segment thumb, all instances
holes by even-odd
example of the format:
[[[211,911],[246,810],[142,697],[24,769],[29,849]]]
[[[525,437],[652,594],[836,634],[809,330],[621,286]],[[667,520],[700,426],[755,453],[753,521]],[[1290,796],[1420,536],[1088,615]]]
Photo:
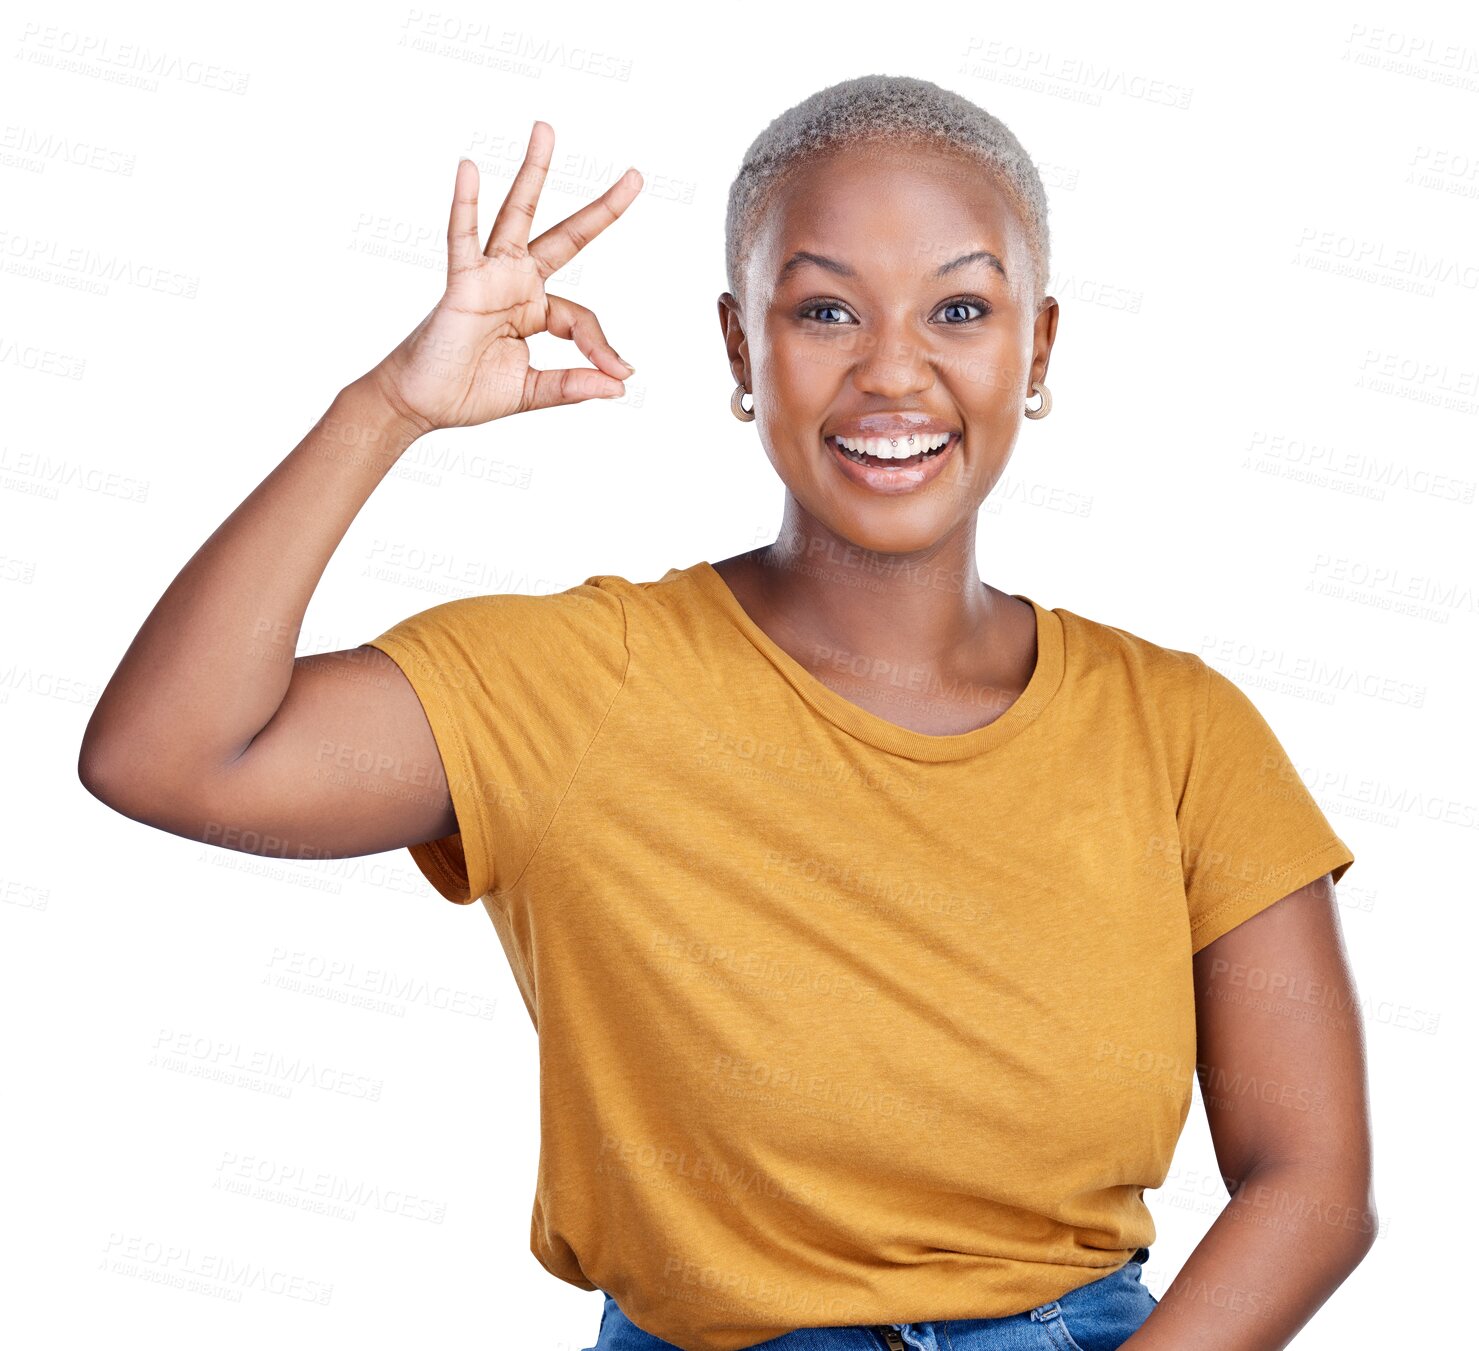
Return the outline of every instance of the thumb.
[[[568,368],[541,370],[530,367],[526,376],[523,407],[527,410],[572,404],[595,398],[618,397],[626,393],[624,383],[593,368]]]

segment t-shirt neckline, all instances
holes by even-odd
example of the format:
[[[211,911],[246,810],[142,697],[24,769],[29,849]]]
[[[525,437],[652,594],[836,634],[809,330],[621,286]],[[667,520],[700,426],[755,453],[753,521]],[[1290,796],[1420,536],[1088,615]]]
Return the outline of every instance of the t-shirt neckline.
[[[938,762],[966,758],[998,748],[1031,724],[1060,690],[1065,668],[1063,625],[1060,616],[1022,593],[1010,593],[1032,605],[1036,619],[1037,661],[1024,692],[998,717],[984,726],[955,734],[929,734],[898,725],[852,702],[820,680],[780,646],[751,617],[715,567],[705,559],[688,570],[747,639],[813,708],[850,735],[879,749],[913,759]]]

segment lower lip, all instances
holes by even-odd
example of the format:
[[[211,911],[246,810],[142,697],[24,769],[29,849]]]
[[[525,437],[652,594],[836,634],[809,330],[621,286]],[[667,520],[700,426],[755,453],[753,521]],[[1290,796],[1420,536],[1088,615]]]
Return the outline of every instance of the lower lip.
[[[881,494],[896,494],[914,491],[936,478],[954,454],[960,438],[959,433],[953,433],[950,441],[939,451],[923,460],[895,468],[876,468],[850,459],[831,439],[825,439],[825,444],[832,459],[854,483]]]

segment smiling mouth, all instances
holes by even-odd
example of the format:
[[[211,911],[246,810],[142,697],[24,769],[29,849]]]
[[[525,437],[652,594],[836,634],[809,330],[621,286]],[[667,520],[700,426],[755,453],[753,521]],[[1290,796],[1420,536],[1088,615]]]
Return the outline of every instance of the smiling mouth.
[[[894,438],[880,437],[852,437],[826,436],[825,441],[842,456],[873,468],[890,469],[917,466],[948,451],[959,434],[951,433],[904,434]]]

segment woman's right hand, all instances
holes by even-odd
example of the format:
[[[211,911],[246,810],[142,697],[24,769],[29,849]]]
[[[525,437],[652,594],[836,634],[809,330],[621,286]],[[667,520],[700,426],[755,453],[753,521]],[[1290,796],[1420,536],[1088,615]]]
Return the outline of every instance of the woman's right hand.
[[[536,120],[522,164],[497,215],[485,247],[480,248],[477,215],[479,173],[472,160],[459,160],[448,234],[448,276],[444,296],[414,330],[367,375],[399,415],[421,432],[447,427],[477,425],[515,413],[624,393],[624,380],[634,369],[611,348],[592,310],[545,290],[545,281],[623,213],[642,187],[641,174],[631,168],[605,193],[529,242],[528,234],[550,162],[554,136],[551,125]],[[530,366],[526,336],[545,331],[571,340],[596,368],[539,370]]]

